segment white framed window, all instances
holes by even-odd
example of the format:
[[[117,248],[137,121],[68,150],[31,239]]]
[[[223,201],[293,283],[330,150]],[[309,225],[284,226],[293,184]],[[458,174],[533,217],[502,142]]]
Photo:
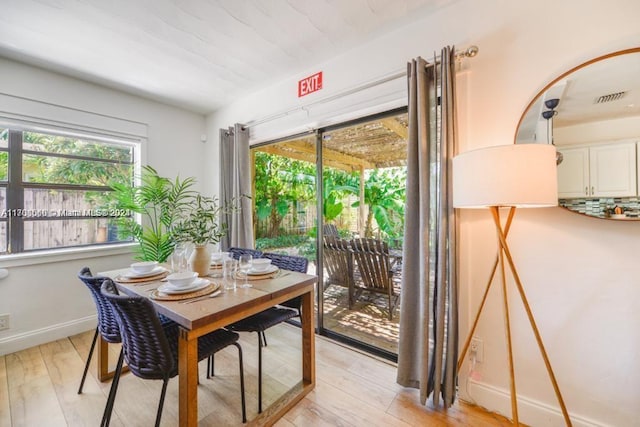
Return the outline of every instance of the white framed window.
[[[133,182],[141,147],[140,143],[114,137],[105,137],[98,134],[51,130],[35,126],[0,124],[0,255],[92,245],[105,245],[124,242],[118,235],[116,218],[132,214],[114,209],[110,202],[111,182]]]

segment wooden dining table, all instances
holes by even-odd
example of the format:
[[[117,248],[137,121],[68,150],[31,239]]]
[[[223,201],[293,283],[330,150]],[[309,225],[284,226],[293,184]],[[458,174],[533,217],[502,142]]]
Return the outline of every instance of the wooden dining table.
[[[198,422],[197,390],[198,380],[198,362],[197,345],[198,337],[298,296],[302,297],[301,324],[302,334],[302,380],[293,387],[246,425],[272,425],[315,387],[315,349],[313,315],[314,305],[314,286],[317,281],[317,276],[282,270],[282,274],[273,278],[249,281],[253,286],[249,288],[239,288],[225,292],[214,298],[208,298],[186,304],[181,301],[166,301],[151,299],[157,311],[180,325],[178,362],[179,394],[179,426],[197,426]],[[116,280],[119,290],[126,294],[148,297],[163,282],[157,281],[138,283],[121,283]],[[98,375],[108,372],[108,360],[105,341],[103,341],[99,352],[98,365]],[[127,269],[102,272],[98,274],[115,279],[129,270]]]

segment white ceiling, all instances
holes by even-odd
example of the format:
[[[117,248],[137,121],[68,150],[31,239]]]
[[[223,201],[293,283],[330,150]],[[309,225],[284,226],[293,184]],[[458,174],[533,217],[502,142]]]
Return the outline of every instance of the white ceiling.
[[[203,113],[211,112],[236,98],[301,71],[314,64],[324,61],[374,37],[404,25],[457,0],[151,0],[0,0],[0,55]]]

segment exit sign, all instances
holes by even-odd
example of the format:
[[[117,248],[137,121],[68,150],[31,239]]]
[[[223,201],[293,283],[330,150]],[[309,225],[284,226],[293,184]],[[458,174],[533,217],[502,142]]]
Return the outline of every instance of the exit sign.
[[[322,89],[323,79],[323,72],[319,72],[303,79],[298,82],[298,97],[304,96]]]

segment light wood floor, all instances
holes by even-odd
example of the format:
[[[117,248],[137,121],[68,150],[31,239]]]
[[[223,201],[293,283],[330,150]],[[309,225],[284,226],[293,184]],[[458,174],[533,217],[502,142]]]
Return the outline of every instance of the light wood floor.
[[[317,387],[279,422],[278,426],[508,426],[511,422],[499,416],[465,404],[457,404],[446,412],[419,405],[417,391],[396,385],[394,365],[351,350],[321,337],[316,337]],[[76,394],[93,331],[0,357],[0,426],[97,426],[100,421],[110,383],[99,383],[95,378],[96,366],[92,364],[82,395]],[[199,408],[200,426],[241,425],[237,354],[234,346],[216,354],[216,378],[205,378],[206,362],[200,364]],[[290,325],[280,325],[267,332],[268,345],[263,354],[265,406],[269,404],[300,379],[300,330]],[[127,373],[121,379],[112,419],[112,426],[153,426],[161,386],[161,381],[141,380]],[[247,407],[249,419],[255,416],[257,408],[257,334],[240,334],[244,354]],[[162,426],[177,426],[177,377],[170,381],[162,419]],[[115,362],[119,349],[111,346],[111,359]]]

